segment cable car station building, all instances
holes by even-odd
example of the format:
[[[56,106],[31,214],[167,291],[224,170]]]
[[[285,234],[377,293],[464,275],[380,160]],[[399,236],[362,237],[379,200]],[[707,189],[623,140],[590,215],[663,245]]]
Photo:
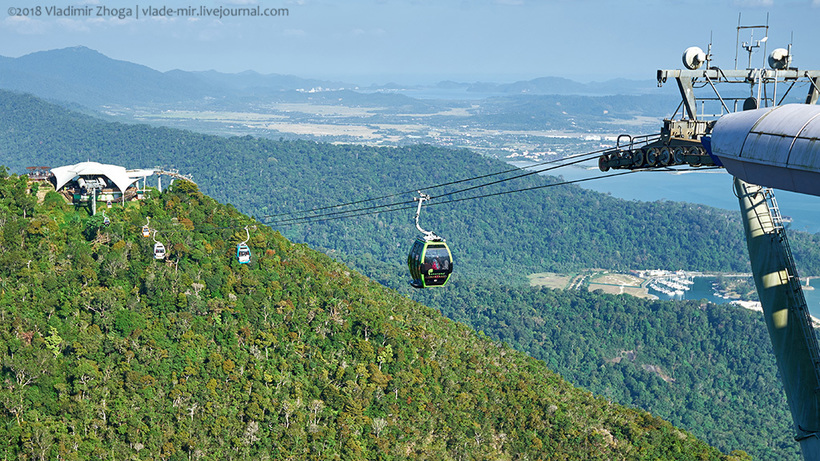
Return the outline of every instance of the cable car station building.
[[[142,179],[144,184],[147,177],[155,173],[154,169],[145,169],[127,170],[121,166],[91,162],[84,162],[76,164],[59,167],[51,169],[47,179],[54,185],[56,191],[65,195],[74,204],[91,204],[92,214],[96,213],[96,202],[101,201],[111,204],[140,199],[142,190],[139,189],[139,180]]]

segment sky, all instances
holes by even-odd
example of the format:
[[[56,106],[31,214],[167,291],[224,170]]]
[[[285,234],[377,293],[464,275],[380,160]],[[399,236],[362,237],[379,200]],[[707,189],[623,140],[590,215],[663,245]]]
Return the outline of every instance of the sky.
[[[159,70],[214,70],[229,73],[251,70],[265,74],[287,74],[367,85],[393,82],[406,84],[433,83],[441,80],[510,82],[548,76],[563,77],[585,82],[618,78],[654,80],[656,68],[680,68],[683,50],[691,45],[706,49],[711,39],[715,65],[734,69],[739,14],[742,25],[762,25],[769,24],[768,51],[788,45],[793,35],[793,65],[812,69],[820,67],[820,26],[820,0],[333,0],[0,0],[0,56],[18,57],[32,52],[83,45],[115,59],[137,63]],[[215,12],[258,7],[262,16],[215,16]],[[764,38],[763,29],[743,29],[740,42]],[[765,61],[761,46],[754,56],[756,63]],[[739,59],[739,68],[749,64],[745,50]],[[173,9],[173,17],[158,15]]]

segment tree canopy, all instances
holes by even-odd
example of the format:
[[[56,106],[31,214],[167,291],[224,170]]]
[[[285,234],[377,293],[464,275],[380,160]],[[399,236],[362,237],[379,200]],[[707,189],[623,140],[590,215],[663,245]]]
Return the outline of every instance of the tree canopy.
[[[0,344],[2,357],[0,399],[0,453],[5,458],[60,459],[285,459],[528,458],[579,459],[743,459],[744,453],[726,455],[644,411],[624,408],[568,384],[539,361],[491,340],[368,279],[302,244],[292,244],[276,232],[259,225],[252,232],[253,263],[244,266],[235,260],[235,244],[244,239],[243,227],[257,223],[228,206],[222,206],[185,181],[142,202],[105,210],[112,224],[67,205],[59,194],[23,177],[3,175],[0,179],[0,221],[2,225],[0,277]],[[167,260],[154,260],[151,241],[139,233],[148,216],[168,251]]]

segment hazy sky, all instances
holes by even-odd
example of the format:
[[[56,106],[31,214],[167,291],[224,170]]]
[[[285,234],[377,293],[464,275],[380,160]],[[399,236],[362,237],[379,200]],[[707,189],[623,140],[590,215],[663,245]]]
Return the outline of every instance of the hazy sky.
[[[696,45],[706,49],[712,33],[716,64],[733,69],[739,12],[744,25],[764,25],[769,14],[768,50],[786,46],[794,33],[794,64],[802,68],[820,68],[820,0],[468,0],[228,0],[221,2],[210,0],[95,0],[76,2],[69,0],[0,0],[0,55],[14,57],[37,51],[83,45],[113,58],[139,63],[164,72],[172,69],[238,72],[246,70],[340,80],[361,84],[395,82],[405,83],[432,82],[447,79],[466,81],[511,81],[546,76],[561,76],[583,81],[605,80],[610,78],[653,79],[657,68],[680,68],[680,55],[686,47]],[[280,12],[276,17],[203,17],[203,9],[257,7]],[[163,7],[188,8],[195,14],[170,17],[146,16],[146,8],[159,9]],[[751,29],[742,31],[741,42],[750,40]],[[126,7],[123,20],[113,11]],[[749,59],[743,54],[739,66],[745,67]],[[756,31],[755,39],[763,38],[763,31]],[[763,54],[758,52],[755,62],[762,62]]]

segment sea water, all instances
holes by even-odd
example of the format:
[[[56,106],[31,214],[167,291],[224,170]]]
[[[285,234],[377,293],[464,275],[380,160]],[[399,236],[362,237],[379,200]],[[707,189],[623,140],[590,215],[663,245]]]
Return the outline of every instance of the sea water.
[[[690,287],[690,290],[683,291],[683,295],[671,295],[649,288],[649,293],[657,297],[662,300],[704,300],[718,304],[731,302],[731,300],[720,297],[714,292],[713,283],[717,281],[716,277],[702,276],[692,278],[693,283]]]
[[[705,277],[696,277],[692,279],[694,283],[689,291],[685,291],[682,296],[665,294],[650,288],[649,293],[656,296],[662,300],[705,300],[717,304],[728,303],[732,301],[731,299],[722,298],[715,293],[712,285],[717,279],[713,277],[703,276]],[[820,318],[820,289],[814,289],[814,286],[805,287],[805,282],[803,282],[804,287],[803,291],[809,312],[813,317]],[[814,284],[820,286],[820,282],[814,279]]]
[[[675,201],[701,204],[713,207],[739,212],[738,201],[734,194],[732,176],[723,170],[706,170],[690,169],[677,172],[653,171],[606,178],[580,183],[581,187],[609,194],[620,199],[646,201]],[[814,233],[820,232],[820,197],[784,191],[776,190],[775,194],[782,216],[792,219],[788,229]],[[711,285],[714,279],[707,277],[697,277],[692,289],[685,293],[683,299],[697,300],[702,299],[716,303],[724,303],[730,301],[719,297],[713,291]],[[598,169],[595,160],[590,162],[551,171],[554,176],[560,175],[566,180],[575,180],[603,175]],[[805,289],[804,293],[809,309],[813,316],[820,318],[820,282],[814,280],[819,289]],[[514,161],[509,163],[521,168],[533,165],[533,162]],[[659,292],[650,292],[662,299],[671,299],[675,298]],[[813,276],[818,274],[803,274]]]
[[[813,289],[804,289],[803,291],[807,304],[810,314],[815,317],[820,318],[820,289],[812,285],[810,285]],[[820,285],[815,279],[814,285]]]
[[[700,170],[694,168],[677,172],[659,171],[649,171],[583,182],[578,186],[628,200],[650,201],[674,201],[696,203],[718,208],[739,212],[738,201],[733,192],[733,178],[724,170]],[[813,233],[820,232],[820,197],[778,190],[774,192],[782,215],[792,220],[789,229]],[[559,175],[568,181],[602,175],[595,161],[551,171],[555,176]],[[525,167],[533,164],[526,162],[510,162],[519,167]]]

